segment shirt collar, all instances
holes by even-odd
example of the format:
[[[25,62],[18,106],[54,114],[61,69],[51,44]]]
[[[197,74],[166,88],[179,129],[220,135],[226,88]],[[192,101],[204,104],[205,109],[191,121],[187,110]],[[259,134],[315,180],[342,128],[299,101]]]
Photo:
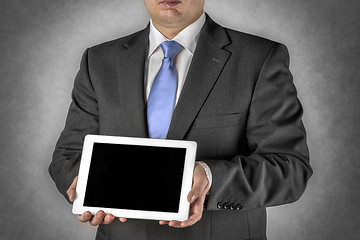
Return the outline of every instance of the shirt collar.
[[[179,43],[192,54],[194,54],[194,53],[199,36],[200,31],[204,24],[206,19],[205,13],[203,12],[201,16],[193,23],[188,26],[172,39],[173,40],[178,42]],[[149,51],[148,56],[149,58],[162,42],[167,41],[169,40],[162,34],[157,30],[153,24],[152,20],[150,20],[149,46]]]

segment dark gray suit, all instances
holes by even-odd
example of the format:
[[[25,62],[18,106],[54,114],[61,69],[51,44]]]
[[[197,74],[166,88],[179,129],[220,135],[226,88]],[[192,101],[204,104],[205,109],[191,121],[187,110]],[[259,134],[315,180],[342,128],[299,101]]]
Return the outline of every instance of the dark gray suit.
[[[100,225],[96,239],[195,239],[266,239],[266,207],[288,203],[295,201],[301,196],[312,173],[309,161],[305,132],[301,119],[302,111],[288,67],[289,62],[287,49],[284,45],[264,39],[224,28],[215,23],[207,15],[207,20],[201,32],[197,46],[180,98],[176,107],[168,134],[168,139],[181,139],[197,141],[198,146],[197,159],[208,163],[213,175],[213,183],[202,219],[192,227],[179,229],[159,225],[157,221],[134,220],[130,219],[124,224],[116,220],[111,225]],[[148,137],[144,93],[144,68],[147,54],[149,27],[134,34],[90,48],[84,53],[73,91],[73,99],[64,129],[57,144],[49,171],[61,193],[67,198],[66,191],[77,174],[83,139],[86,134],[97,134],[142,137]]]

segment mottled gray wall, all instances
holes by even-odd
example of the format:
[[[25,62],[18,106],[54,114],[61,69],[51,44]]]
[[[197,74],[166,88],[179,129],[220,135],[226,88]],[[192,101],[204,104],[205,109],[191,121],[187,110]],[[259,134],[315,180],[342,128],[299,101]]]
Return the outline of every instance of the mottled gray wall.
[[[141,0],[136,1],[112,0],[105,1],[91,0],[56,1],[40,0],[0,0],[0,137],[0,239],[93,239],[96,230],[85,224],[80,224],[71,213],[71,208],[57,191],[47,172],[54,144],[64,124],[67,108],[70,102],[70,93],[82,52],[89,46],[127,34],[146,25],[148,16]],[[268,234],[270,240],[303,239],[311,240],[334,239],[357,239],[360,235],[360,203],[359,170],[360,166],[359,111],[360,43],[359,1],[297,0],[207,0],[207,12],[221,24],[236,29],[264,36],[285,43],[289,48],[291,56],[291,67],[300,98],[305,108],[304,120],[308,131],[308,140],[315,174],[311,180],[308,188],[301,200],[294,204],[269,209],[269,223]]]

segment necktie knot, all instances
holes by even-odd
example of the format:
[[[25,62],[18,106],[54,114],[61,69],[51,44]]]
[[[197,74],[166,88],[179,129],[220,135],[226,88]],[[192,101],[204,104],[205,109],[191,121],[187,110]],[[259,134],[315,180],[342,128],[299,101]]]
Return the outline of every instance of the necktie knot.
[[[164,58],[167,58],[174,59],[179,52],[183,49],[183,46],[177,42],[175,41],[164,41],[164,42],[160,44],[160,46],[162,49],[164,53]]]

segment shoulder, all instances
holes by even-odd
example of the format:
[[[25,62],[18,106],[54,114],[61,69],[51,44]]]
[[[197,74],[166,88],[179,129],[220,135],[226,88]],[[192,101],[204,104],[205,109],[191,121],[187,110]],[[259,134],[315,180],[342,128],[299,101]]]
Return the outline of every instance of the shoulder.
[[[142,37],[142,35],[146,29],[141,30],[128,35],[113,40],[107,41],[91,47],[89,49],[89,55],[94,55],[98,57],[104,56],[108,56],[114,54],[115,52],[122,51],[128,48],[129,44],[131,45],[133,42]]]
[[[227,48],[234,53],[238,52],[244,55],[252,56],[265,57],[269,54],[275,49],[280,48],[287,50],[286,46],[283,44],[263,37],[250,34],[238,31],[232,29],[224,28],[231,42]]]
[[[237,55],[248,58],[256,58],[261,61],[261,59],[266,58],[267,55],[280,46],[282,46],[286,49],[284,45],[275,41],[262,37],[228,28],[220,25],[214,21],[207,14],[207,21],[204,28],[205,35],[209,37],[209,39],[217,45],[237,56]]]
[[[236,44],[242,44],[248,46],[267,47],[271,47],[277,44],[279,44],[278,43],[270,39],[265,38],[260,36],[258,36],[248,33],[231,29],[224,27],[224,29],[227,33],[232,42]]]

